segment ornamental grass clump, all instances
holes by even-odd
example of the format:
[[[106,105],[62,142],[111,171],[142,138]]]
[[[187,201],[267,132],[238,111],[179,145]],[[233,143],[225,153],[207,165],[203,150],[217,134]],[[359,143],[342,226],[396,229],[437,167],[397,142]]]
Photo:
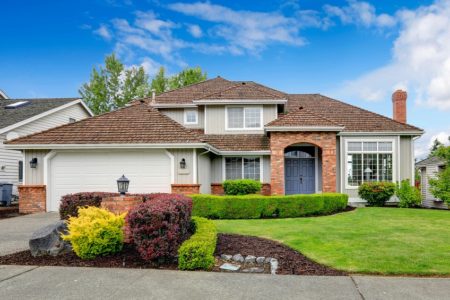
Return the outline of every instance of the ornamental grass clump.
[[[365,182],[360,185],[358,190],[358,194],[362,199],[366,200],[369,206],[377,206],[381,207],[385,205],[385,202],[389,200],[395,193],[396,189],[396,185],[391,182]]]
[[[120,215],[116,215],[106,210],[95,207],[80,207],[78,210],[78,217],[70,217],[68,221],[68,234],[62,236],[63,239],[70,242],[76,255],[83,259],[92,259],[98,256],[112,254],[122,250],[124,235],[123,230],[125,214]]]

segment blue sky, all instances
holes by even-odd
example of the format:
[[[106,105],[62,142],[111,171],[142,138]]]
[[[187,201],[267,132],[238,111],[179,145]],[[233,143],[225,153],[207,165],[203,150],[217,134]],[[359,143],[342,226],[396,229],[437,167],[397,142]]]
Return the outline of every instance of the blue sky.
[[[80,85],[88,79],[92,67],[102,63],[105,56],[114,51],[128,66],[143,65],[151,75],[162,65],[172,74],[187,66],[201,66],[211,77],[220,76],[235,80],[253,80],[290,93],[321,93],[388,116],[392,111],[390,95],[397,87],[408,90],[408,122],[427,130],[426,135],[417,142],[417,155],[422,156],[433,138],[438,137],[444,140],[450,131],[450,0],[420,1],[325,1],[321,0],[253,1],[163,1],[107,0],[75,1],[35,1],[5,0],[0,5],[2,16],[0,20],[0,88],[11,97],[62,97],[77,96]]]

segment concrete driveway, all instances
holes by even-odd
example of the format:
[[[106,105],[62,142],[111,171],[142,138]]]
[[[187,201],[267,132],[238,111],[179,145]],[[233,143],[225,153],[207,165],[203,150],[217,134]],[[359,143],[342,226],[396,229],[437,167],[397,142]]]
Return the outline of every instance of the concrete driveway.
[[[40,228],[50,224],[60,219],[58,213],[39,213],[29,215],[16,217],[5,219],[0,219],[0,256],[13,253],[19,251],[29,249],[28,242],[33,232]]]
[[[5,299],[150,299],[344,299],[348,300],[353,299],[447,299],[450,292],[450,279],[434,278],[415,278],[356,276],[339,276],[335,277],[323,276],[275,276],[263,274],[239,274],[204,272],[189,272],[162,270],[156,270],[92,268],[13,266],[0,266],[0,299]]]

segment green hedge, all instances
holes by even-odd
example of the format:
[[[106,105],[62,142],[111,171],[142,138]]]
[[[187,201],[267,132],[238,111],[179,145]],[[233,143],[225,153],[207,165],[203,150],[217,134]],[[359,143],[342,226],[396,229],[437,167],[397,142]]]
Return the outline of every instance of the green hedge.
[[[191,237],[182,244],[178,251],[178,268],[182,270],[194,270],[199,269],[210,270],[214,265],[214,252],[216,247],[217,235],[217,228],[213,221],[199,217],[193,217],[192,219],[195,225],[195,232]]]
[[[235,180],[226,180],[223,182],[223,186],[224,192],[226,195],[240,195],[255,194],[260,192],[262,187],[261,181],[257,181],[252,179],[237,179]]]
[[[238,196],[220,196],[200,194],[191,196],[193,200],[193,216],[203,217],[213,219],[252,219],[277,217],[281,218],[300,217],[314,215],[322,215],[334,213],[342,210],[346,208],[348,200],[348,195],[335,193],[326,193],[322,194],[310,194],[279,196],[246,195]]]

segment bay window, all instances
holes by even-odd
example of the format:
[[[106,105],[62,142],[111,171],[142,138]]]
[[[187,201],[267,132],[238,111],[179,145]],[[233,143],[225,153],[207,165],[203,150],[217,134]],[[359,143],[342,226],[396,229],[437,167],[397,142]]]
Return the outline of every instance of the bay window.
[[[362,182],[381,181],[393,181],[393,142],[389,141],[366,141],[349,141],[347,144],[347,185],[351,187],[358,187]]]
[[[252,179],[260,181],[261,177],[261,161],[260,157],[225,157],[225,180],[232,179]]]
[[[235,129],[262,129],[262,107],[227,107],[226,110],[227,114],[226,123],[226,129],[232,130]]]

